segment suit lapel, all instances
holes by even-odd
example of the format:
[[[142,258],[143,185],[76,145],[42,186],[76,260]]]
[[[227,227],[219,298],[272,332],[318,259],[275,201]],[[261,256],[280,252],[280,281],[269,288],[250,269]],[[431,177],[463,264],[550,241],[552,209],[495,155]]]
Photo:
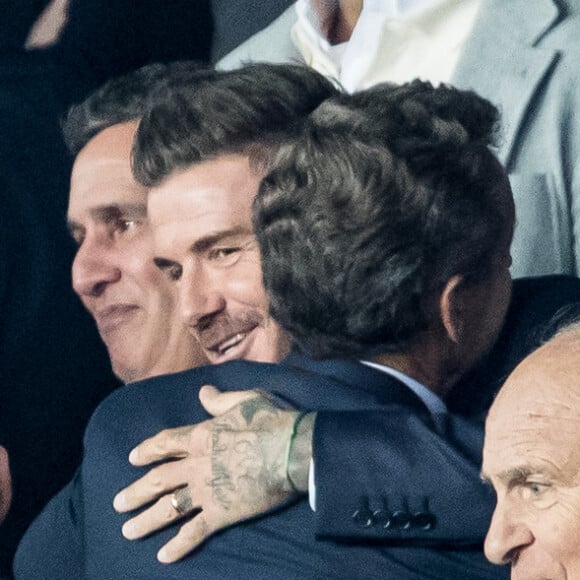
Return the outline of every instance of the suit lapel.
[[[509,169],[511,155],[520,126],[539,86],[557,57],[557,51],[534,46],[557,23],[560,13],[552,0],[482,0],[481,7],[451,83],[463,89],[471,89],[488,98],[499,108],[502,116],[502,130],[498,155],[501,162]]]

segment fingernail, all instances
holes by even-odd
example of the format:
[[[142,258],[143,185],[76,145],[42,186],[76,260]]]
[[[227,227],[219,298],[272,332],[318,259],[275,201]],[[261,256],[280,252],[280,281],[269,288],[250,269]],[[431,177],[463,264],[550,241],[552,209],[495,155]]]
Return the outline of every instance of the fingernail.
[[[132,450],[129,455],[129,461],[130,463],[134,463],[138,461],[138,459],[139,453],[137,448],[136,448]]]
[[[164,563],[170,563],[169,556],[166,549],[165,548],[161,548],[157,554],[157,558],[159,562]]]
[[[122,511],[125,509],[126,505],[126,500],[125,496],[123,492],[119,492],[115,497],[113,503],[113,507],[118,511]]]
[[[125,538],[130,540],[134,538],[135,536],[135,528],[131,521],[129,521],[124,524],[122,528],[122,533]]]

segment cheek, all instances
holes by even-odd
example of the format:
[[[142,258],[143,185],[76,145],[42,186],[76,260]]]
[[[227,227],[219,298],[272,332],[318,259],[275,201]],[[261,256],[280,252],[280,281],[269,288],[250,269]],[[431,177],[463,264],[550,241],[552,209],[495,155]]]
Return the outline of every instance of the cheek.
[[[134,241],[132,245],[127,251],[127,258],[125,262],[125,273],[131,276],[137,283],[142,288],[146,289],[151,286],[156,287],[162,285],[168,285],[169,281],[165,275],[154,265],[153,258],[154,255],[152,241],[149,237],[144,237],[142,240]]]
[[[241,260],[234,268],[224,272],[224,281],[232,292],[241,303],[267,312],[268,308],[268,299],[263,285],[261,264],[258,259],[252,257]]]
[[[536,540],[542,543],[545,549],[556,562],[565,568],[570,578],[580,578],[580,498],[577,490],[574,497],[563,497],[547,517],[539,519],[537,528]]]
[[[138,288],[144,302],[148,303],[148,315],[151,316],[157,315],[163,318],[167,318],[175,307],[177,303],[177,290],[175,284],[170,281],[165,274],[158,269],[153,262],[151,255],[144,252],[136,253],[127,265],[126,277],[131,279],[134,285]]]

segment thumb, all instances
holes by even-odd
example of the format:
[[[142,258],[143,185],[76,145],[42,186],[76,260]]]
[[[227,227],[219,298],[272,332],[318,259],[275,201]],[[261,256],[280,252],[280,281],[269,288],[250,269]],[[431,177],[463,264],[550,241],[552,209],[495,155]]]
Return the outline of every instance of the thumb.
[[[222,392],[214,386],[210,385],[204,385],[199,392],[199,398],[202,405],[207,412],[214,416],[222,415],[235,407],[241,403],[256,397],[258,394],[255,390]]]

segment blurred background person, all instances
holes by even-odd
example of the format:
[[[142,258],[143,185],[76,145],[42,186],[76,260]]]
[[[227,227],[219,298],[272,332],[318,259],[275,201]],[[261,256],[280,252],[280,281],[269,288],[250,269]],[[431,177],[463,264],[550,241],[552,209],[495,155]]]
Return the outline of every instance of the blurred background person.
[[[577,169],[579,165],[580,126],[577,121],[580,109],[580,45],[577,32],[580,28],[579,3],[575,0],[531,0],[525,3],[496,0],[425,0],[417,2],[384,2],[380,0],[298,0],[270,25],[244,43],[217,65],[223,68],[234,68],[247,61],[302,62],[335,79],[350,92],[386,81],[400,83],[417,78],[437,84],[442,82],[477,92],[499,108],[502,115],[502,134],[496,154],[509,173],[515,199],[517,223],[512,246],[512,274],[516,277],[559,273],[580,275],[580,179]]]

